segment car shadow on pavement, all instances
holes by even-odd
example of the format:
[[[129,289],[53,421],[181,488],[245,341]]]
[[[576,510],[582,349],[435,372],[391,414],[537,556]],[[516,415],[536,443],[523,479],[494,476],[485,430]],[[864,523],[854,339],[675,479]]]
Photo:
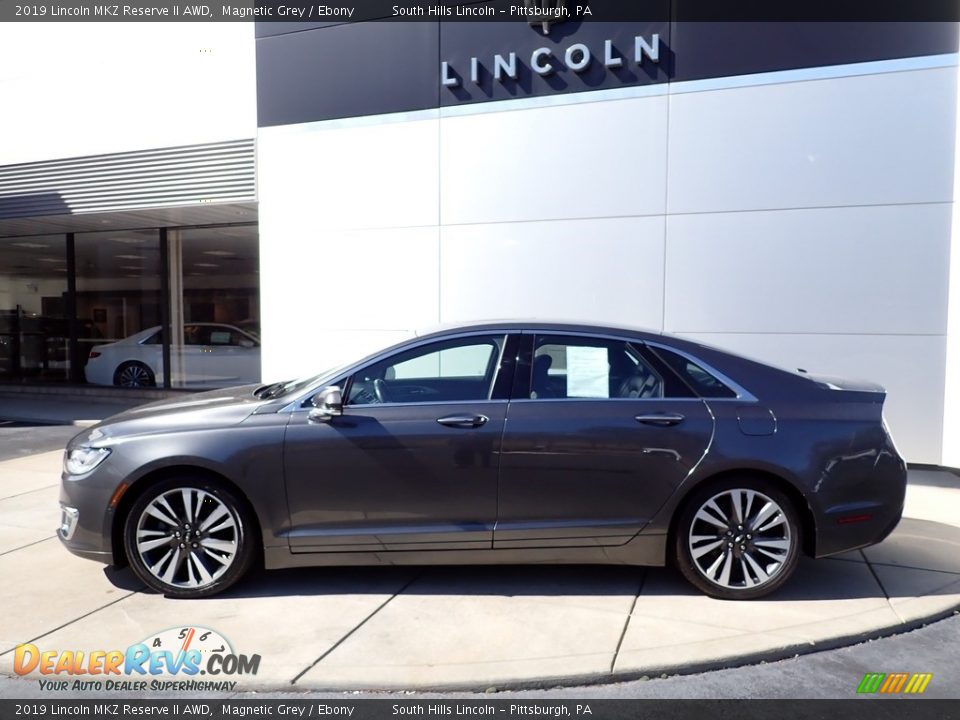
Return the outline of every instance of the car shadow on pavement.
[[[146,586],[140,581],[128,566],[120,568],[106,565],[103,569],[104,576],[117,589],[129,591],[142,591],[146,590]]]
[[[209,601],[301,596],[386,594],[514,597],[512,596],[582,597],[596,596],[693,597],[702,595],[671,567],[647,568],[615,565],[494,565],[460,566],[431,565],[421,566],[316,567],[253,572],[251,576]],[[905,518],[891,537],[878,546],[819,560],[803,557],[793,578],[771,595],[751,602],[837,601],[870,598],[908,598],[958,592],[960,581],[960,528],[930,521]],[[143,585],[128,569],[104,571],[115,586],[129,591],[143,591]]]
[[[218,597],[247,598],[287,595],[377,594],[402,592],[411,595],[529,596],[635,596],[648,568],[623,566],[570,565],[566,566],[522,565],[452,566],[431,565],[427,566],[402,566],[301,568],[259,572]]]

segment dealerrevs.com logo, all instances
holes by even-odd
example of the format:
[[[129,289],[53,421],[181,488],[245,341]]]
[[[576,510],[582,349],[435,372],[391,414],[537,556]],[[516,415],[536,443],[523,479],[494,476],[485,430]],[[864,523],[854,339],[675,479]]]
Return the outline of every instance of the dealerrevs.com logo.
[[[259,654],[238,654],[224,637],[212,629],[195,626],[168,629],[150,636],[121,650],[42,649],[33,643],[20,644],[15,648],[14,671],[21,676],[36,674],[46,677],[38,680],[42,690],[142,691],[146,690],[181,691],[233,691],[238,683],[225,678],[257,674],[261,658]],[[71,679],[55,679],[50,676],[67,676]]]

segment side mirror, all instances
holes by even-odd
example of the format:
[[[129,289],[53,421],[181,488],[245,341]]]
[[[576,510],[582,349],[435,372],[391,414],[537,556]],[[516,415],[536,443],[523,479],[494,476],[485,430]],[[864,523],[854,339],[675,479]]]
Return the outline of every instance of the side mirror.
[[[342,403],[342,393],[340,388],[336,386],[331,386],[323,389],[311,398],[311,403],[313,407],[308,414],[308,421],[312,423],[322,423],[329,422],[333,417],[342,415],[343,410]]]

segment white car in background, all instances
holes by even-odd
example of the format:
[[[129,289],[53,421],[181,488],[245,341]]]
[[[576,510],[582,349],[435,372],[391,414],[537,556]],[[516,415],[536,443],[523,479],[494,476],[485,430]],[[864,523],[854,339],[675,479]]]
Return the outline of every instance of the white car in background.
[[[260,342],[254,335],[231,325],[214,323],[189,323],[184,325],[184,345],[171,347],[171,371],[174,386],[189,387],[216,387],[260,382]],[[130,387],[154,387],[163,375],[162,341],[160,327],[156,326],[142,331],[117,342],[91,347],[85,370],[86,381],[91,384]]]

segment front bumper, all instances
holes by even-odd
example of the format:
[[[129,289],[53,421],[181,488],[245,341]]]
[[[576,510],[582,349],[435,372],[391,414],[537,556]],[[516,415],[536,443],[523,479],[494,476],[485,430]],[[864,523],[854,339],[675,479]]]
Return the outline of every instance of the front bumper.
[[[61,480],[60,504],[61,512],[61,523],[57,530],[57,535],[65,547],[71,552],[81,557],[112,565],[114,561],[112,534],[114,511],[108,506],[114,490],[95,482],[90,482],[91,478],[85,478],[79,481],[64,475]]]

